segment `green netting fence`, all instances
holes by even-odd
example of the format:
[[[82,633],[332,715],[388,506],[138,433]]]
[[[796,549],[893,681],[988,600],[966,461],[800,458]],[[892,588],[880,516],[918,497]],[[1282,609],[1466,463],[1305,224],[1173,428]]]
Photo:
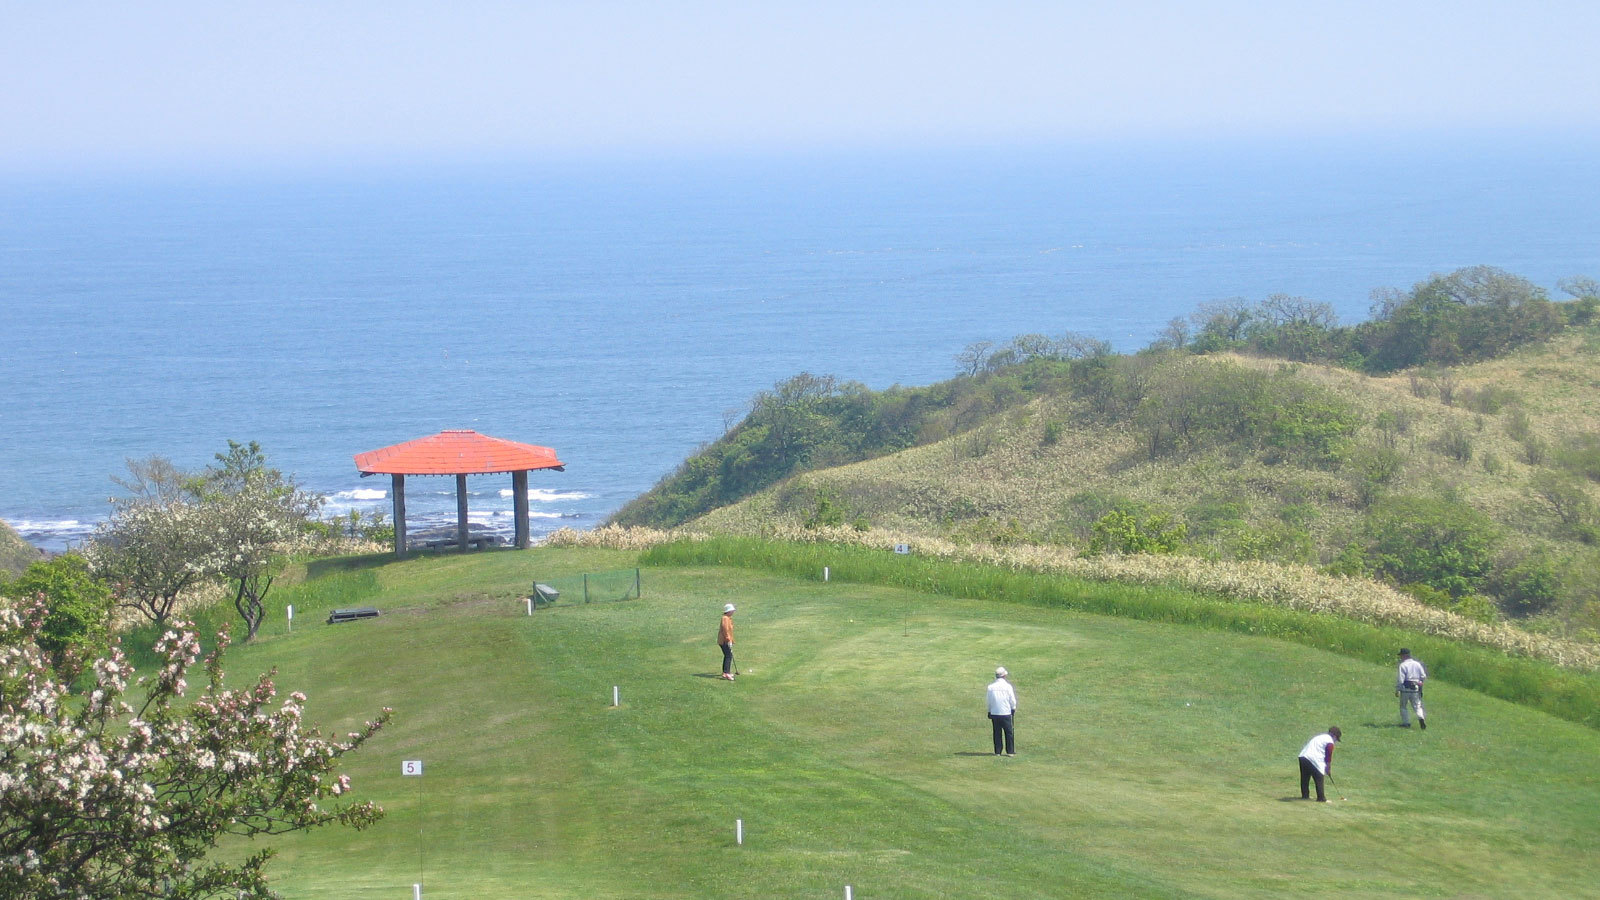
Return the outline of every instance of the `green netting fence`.
[[[641,596],[641,578],[639,569],[633,568],[566,576],[540,577],[535,579],[530,596],[540,608],[555,605],[567,606],[595,602],[610,602],[637,599]]]

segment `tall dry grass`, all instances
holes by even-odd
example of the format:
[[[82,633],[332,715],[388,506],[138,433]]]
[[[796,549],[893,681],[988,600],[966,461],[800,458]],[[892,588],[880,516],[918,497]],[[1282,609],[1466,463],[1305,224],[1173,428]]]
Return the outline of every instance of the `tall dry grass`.
[[[1581,670],[1600,670],[1600,651],[1589,645],[1525,632],[1508,623],[1483,623],[1423,604],[1409,596],[1369,580],[1324,574],[1310,567],[1255,561],[1215,561],[1183,556],[1118,556],[1082,557],[1061,546],[964,544],[884,529],[857,530],[847,527],[804,528],[778,525],[763,530],[762,537],[778,541],[838,544],[888,551],[907,543],[916,555],[1018,571],[1065,575],[1105,582],[1176,588],[1305,612],[1332,614],[1368,624],[1402,628]],[[639,550],[675,541],[707,539],[710,535],[700,531],[605,527],[587,531],[563,529],[545,539],[550,546],[588,547]]]

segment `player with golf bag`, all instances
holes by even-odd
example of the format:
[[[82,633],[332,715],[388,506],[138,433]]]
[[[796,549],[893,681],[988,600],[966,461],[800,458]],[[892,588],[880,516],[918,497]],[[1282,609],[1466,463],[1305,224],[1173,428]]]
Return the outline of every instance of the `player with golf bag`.
[[[1427,727],[1422,699],[1423,683],[1428,676],[1421,663],[1412,657],[1408,648],[1401,648],[1398,654],[1400,661],[1398,667],[1395,696],[1399,698],[1400,710],[1400,727],[1410,728],[1410,712],[1414,708],[1420,728],[1425,731]]]

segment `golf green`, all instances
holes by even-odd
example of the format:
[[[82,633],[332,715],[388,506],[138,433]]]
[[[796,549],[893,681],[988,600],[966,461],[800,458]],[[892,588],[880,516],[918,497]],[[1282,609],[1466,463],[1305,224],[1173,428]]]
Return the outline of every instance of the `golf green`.
[[[350,760],[358,797],[382,803],[389,816],[367,832],[332,829],[274,839],[273,883],[286,898],[406,898],[420,881],[426,898],[840,898],[970,897],[1600,897],[1599,732],[1446,684],[1429,684],[1430,730],[1398,729],[1392,670],[1294,644],[1236,634],[848,584],[803,582],[732,569],[645,569],[642,600],[554,607],[528,616],[519,596],[538,577],[630,564],[626,555],[543,550],[372,564],[363,601],[385,609],[379,620],[272,630],[229,656],[236,679],[276,665],[281,688],[306,690],[310,718],[337,732],[389,705],[395,723]],[[1335,723],[1342,728],[1329,804],[1299,801],[1296,754],[1309,737]],[[1003,663],[1019,693],[1017,758],[993,757],[982,692]],[[715,631],[723,602],[736,602],[738,680],[720,681]],[[423,760],[424,776],[403,777],[402,760]],[[315,598],[316,579],[301,588],[302,604]]]

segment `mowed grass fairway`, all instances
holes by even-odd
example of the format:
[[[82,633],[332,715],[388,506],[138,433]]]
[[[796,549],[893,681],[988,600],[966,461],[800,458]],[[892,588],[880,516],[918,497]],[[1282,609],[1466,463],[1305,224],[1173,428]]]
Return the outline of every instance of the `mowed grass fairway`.
[[[796,581],[730,569],[645,569],[643,600],[550,608],[527,617],[520,601],[532,580],[632,565],[631,554],[538,550],[319,565],[297,603],[308,603],[320,578],[336,580],[340,606],[359,598],[385,610],[378,620],[326,627],[320,610],[297,607],[295,632],[284,634],[281,613],[256,643],[229,653],[234,681],[277,665],[280,688],[307,691],[309,718],[334,731],[392,705],[395,723],[350,760],[358,798],[380,801],[389,816],[366,833],[335,829],[275,839],[274,884],[288,898],[406,898],[420,876],[428,898],[840,898],[847,883],[857,898],[1411,896],[1416,897],[1600,897],[1600,732],[1445,684],[1429,684],[1430,730],[1394,728],[1393,670],[1293,644],[1235,634],[849,584]],[[1017,758],[992,757],[982,694],[996,664],[1007,665],[1020,695]],[[1343,727],[1329,804],[1299,802],[1296,755],[1306,739],[1332,723]],[[716,620],[725,601],[736,602],[738,682],[717,680]],[[401,777],[405,759],[424,760],[423,778]],[[735,846],[735,819],[744,819],[745,846]]]

